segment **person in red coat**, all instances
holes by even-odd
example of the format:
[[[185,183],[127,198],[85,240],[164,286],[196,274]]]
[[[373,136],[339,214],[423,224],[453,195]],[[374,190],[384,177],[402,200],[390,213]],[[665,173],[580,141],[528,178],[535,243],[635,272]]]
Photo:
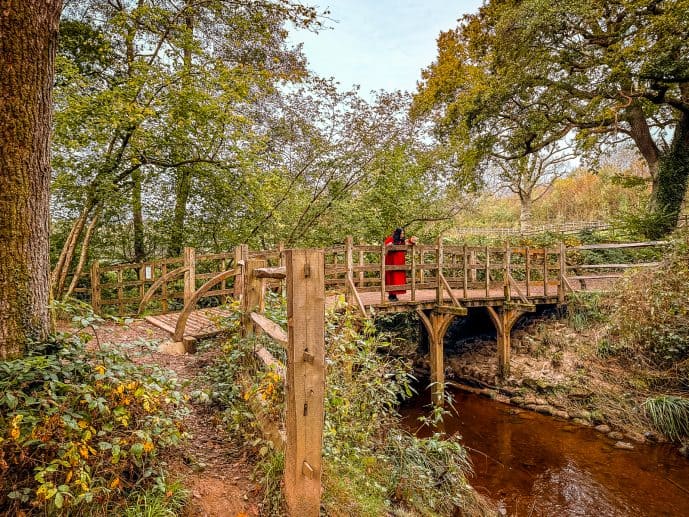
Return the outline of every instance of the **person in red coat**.
[[[405,241],[404,229],[398,228],[394,230],[393,234],[385,239],[384,244],[387,246],[394,245],[415,244],[416,240],[415,236]],[[399,271],[385,271],[385,280],[386,286],[406,285],[406,271],[397,270]],[[385,265],[404,265],[406,258],[406,251],[402,250],[391,250],[386,252],[385,261]],[[388,292],[388,301],[398,301],[398,295],[405,294],[407,290],[393,290]]]

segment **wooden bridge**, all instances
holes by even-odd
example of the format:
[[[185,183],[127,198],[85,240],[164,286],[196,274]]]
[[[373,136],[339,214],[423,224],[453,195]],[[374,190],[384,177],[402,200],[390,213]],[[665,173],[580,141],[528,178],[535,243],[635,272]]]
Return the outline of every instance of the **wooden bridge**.
[[[377,313],[414,311],[423,323],[429,338],[433,402],[442,406],[444,381],[443,338],[452,320],[478,308],[488,313],[497,332],[499,373],[502,378],[509,374],[510,340],[511,329],[520,316],[542,305],[565,304],[567,292],[604,288],[630,268],[656,266],[654,261],[605,262],[605,257],[591,256],[620,250],[663,246],[665,242],[584,245],[568,248],[561,244],[557,248],[449,246],[440,239],[434,244],[391,246],[354,245],[350,237],[343,245],[323,250],[277,250],[252,252],[243,244],[230,253],[197,256],[193,248],[185,248],[184,257],[136,264],[125,264],[102,267],[96,262],[77,293],[90,297],[93,308],[102,312],[116,312],[121,315],[154,312],[145,319],[168,332],[187,351],[192,351],[196,339],[220,333],[220,320],[237,312],[221,307],[230,298],[241,307],[241,332],[263,332],[287,350],[287,364],[280,363],[262,346],[255,350],[257,357],[282,377],[287,386],[285,430],[277,429],[274,422],[262,422],[260,407],[254,411],[267,439],[286,451],[285,495],[290,515],[318,516],[320,505],[321,450],[325,377],[325,308],[344,296],[349,304],[365,318]],[[263,315],[266,288],[279,289],[286,288],[288,328],[284,329]],[[404,265],[385,265],[387,251],[404,251],[407,259]],[[405,271],[407,279],[405,285],[386,285],[386,272]],[[397,301],[388,301],[388,291],[407,290]]]
[[[361,244],[356,246],[349,236],[344,243],[324,250],[324,287],[327,294],[326,306],[334,304],[338,296],[344,294],[349,304],[367,318],[372,314],[413,311],[419,316],[429,335],[435,384],[442,385],[442,341],[446,330],[453,319],[464,315],[472,308],[485,308],[497,330],[499,375],[503,377],[509,374],[510,329],[521,315],[536,310],[536,306],[564,304],[569,291],[603,289],[630,267],[650,267],[657,264],[653,261],[612,263],[601,260],[600,255],[613,250],[648,248],[667,244],[663,242],[582,245],[568,248],[561,244],[553,248],[447,245],[441,238],[432,244],[390,246]],[[244,244],[229,253],[197,255],[193,248],[185,248],[183,257],[133,264],[102,266],[96,262],[77,293],[89,297],[95,311],[110,313],[114,310],[118,315],[145,314],[149,322],[169,332],[176,342],[185,343],[187,350],[191,350],[196,339],[212,336],[220,332],[222,319],[231,313],[225,309],[214,308],[231,299],[241,300],[245,314],[251,307],[246,304],[248,297],[262,310],[265,287],[277,288],[284,277],[284,250],[252,251]],[[394,266],[384,264],[388,251],[403,251],[406,255],[406,264]],[[385,283],[388,271],[405,271],[407,284],[390,286]],[[388,301],[387,292],[405,290],[398,301]]]

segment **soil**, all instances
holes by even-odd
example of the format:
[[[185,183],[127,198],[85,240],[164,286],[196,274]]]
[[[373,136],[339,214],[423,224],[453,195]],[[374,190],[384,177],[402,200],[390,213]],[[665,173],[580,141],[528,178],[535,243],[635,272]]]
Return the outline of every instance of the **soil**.
[[[252,466],[242,444],[237,443],[225,432],[219,415],[208,405],[195,403],[191,398],[188,403],[191,411],[184,421],[184,429],[190,436],[178,449],[170,452],[164,459],[172,476],[181,480],[191,494],[184,516],[191,517],[244,517],[260,515],[260,495],[258,485],[251,480]],[[175,373],[186,394],[199,387],[198,378],[203,369],[211,363],[216,352],[212,349],[196,354],[173,355],[160,352],[169,341],[169,334],[142,320],[135,320],[127,326],[109,322],[97,328],[91,345],[108,344],[127,347],[133,361],[143,363],[154,363]],[[94,334],[93,329],[87,331]]]

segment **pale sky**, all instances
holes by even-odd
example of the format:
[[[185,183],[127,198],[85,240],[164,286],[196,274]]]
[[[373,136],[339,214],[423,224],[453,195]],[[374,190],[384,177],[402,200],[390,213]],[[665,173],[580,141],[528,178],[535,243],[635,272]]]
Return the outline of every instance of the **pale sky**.
[[[306,31],[293,32],[290,39],[294,42],[303,42],[310,68],[320,76],[333,77],[340,82],[342,89],[349,89],[356,83],[361,86],[361,93],[365,96],[372,90],[401,90],[414,91],[422,69],[428,66],[436,57],[436,39],[440,31],[456,27],[459,18],[465,13],[475,12],[483,0],[312,0],[305,3],[318,5],[320,11],[329,8],[332,29],[313,34]]]

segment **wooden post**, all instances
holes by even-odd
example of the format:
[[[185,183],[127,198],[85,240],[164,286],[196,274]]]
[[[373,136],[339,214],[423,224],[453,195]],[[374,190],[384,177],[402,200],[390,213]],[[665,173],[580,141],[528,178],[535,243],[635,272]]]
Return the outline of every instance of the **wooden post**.
[[[511,288],[509,279],[511,272],[511,253],[508,242],[505,245],[505,252],[504,256],[505,266],[504,291],[504,295],[507,302],[511,301]]]
[[[468,299],[468,266],[467,262],[468,256],[466,243],[463,246],[463,296],[465,300]]]
[[[318,517],[320,513],[322,434],[324,420],[325,352],[324,333],[325,321],[324,250],[286,250],[285,255],[287,282],[288,349],[287,354],[286,425],[287,441],[285,455],[285,498],[290,516],[309,517]]]
[[[279,262],[279,266],[282,267],[285,265],[284,258],[285,243],[282,240],[278,242],[278,244]]]
[[[380,272],[380,282],[381,304],[386,302],[386,290],[385,273],[385,269],[386,247],[384,243],[381,246]]]
[[[139,278],[140,282],[139,289],[139,302],[142,301],[146,291],[146,270],[147,266],[146,263],[143,263],[139,270]],[[151,265],[151,272],[153,269]]]
[[[559,274],[558,297],[558,303],[563,304],[565,300],[565,284],[564,280],[566,264],[566,257],[565,255],[566,251],[565,247],[564,242],[560,241],[559,260]]]
[[[444,403],[444,386],[445,382],[444,371],[444,337],[447,330],[456,315],[433,312],[428,316],[422,309],[417,309],[417,313],[427,332],[429,340],[429,345],[431,373],[431,395],[433,404],[441,407]]]
[[[543,269],[543,285],[544,292],[543,294],[545,298],[547,295],[547,287],[548,269],[547,254],[548,256],[547,248],[543,247],[543,258],[544,262]]]
[[[245,273],[245,269],[248,258],[248,245],[244,244],[236,245],[234,252],[234,266],[239,269],[240,273],[234,278],[234,298],[240,301],[244,293]]]
[[[359,288],[361,288],[365,287],[365,275],[363,270],[358,271],[358,284]],[[358,260],[359,266],[363,267],[365,264],[365,260],[364,251],[360,250],[358,254]],[[359,244],[363,245],[364,243],[362,242]]]
[[[252,259],[248,260],[244,268],[245,276],[244,283],[245,291],[242,297],[242,326],[241,331],[243,336],[249,335],[253,333],[254,327],[250,315],[253,311],[260,312],[264,302],[264,283],[263,279],[257,278],[254,272],[257,269],[267,267],[267,260],[263,259]]]
[[[355,305],[354,294],[350,289],[354,286],[353,263],[353,237],[349,235],[345,237],[345,253],[346,275],[345,286],[347,303],[350,305]]]
[[[420,270],[420,276],[419,280],[421,284],[425,284],[425,267],[424,269],[425,261],[425,253],[422,249],[419,254],[419,263],[421,267]]]
[[[511,331],[518,318],[525,312],[517,309],[506,309],[505,307],[495,308],[488,306],[487,309],[496,329],[498,350],[498,375],[500,379],[508,378],[510,371]]]
[[[477,282],[477,273],[476,264],[477,266],[476,250],[471,250],[470,252],[469,263],[471,267],[470,272],[469,270],[470,281],[474,283]]]
[[[531,295],[530,276],[531,263],[530,265],[530,248],[527,246],[525,249],[525,258],[526,280],[526,296],[528,299]]]
[[[163,282],[161,286],[161,309],[163,313],[168,313],[168,295],[167,282]],[[167,275],[167,262],[163,261],[161,265],[161,277]]]
[[[411,301],[416,301],[416,248],[412,243],[411,252]]]
[[[91,303],[94,313],[99,314],[101,310],[101,301],[100,278],[100,266],[98,260],[94,260],[91,266],[90,277],[91,275]]]
[[[185,306],[193,296],[196,289],[195,270],[196,263],[195,254],[195,249],[191,247],[184,247],[184,265],[190,269],[186,271],[184,275],[184,302]]]
[[[485,289],[486,297],[489,298],[490,296],[490,251],[488,246],[485,246]]]
[[[443,301],[443,286],[441,278],[442,274],[443,258],[443,245],[442,236],[439,236],[437,240],[437,248],[436,261],[437,269],[436,280],[437,284],[436,289],[436,304],[441,305]]]

